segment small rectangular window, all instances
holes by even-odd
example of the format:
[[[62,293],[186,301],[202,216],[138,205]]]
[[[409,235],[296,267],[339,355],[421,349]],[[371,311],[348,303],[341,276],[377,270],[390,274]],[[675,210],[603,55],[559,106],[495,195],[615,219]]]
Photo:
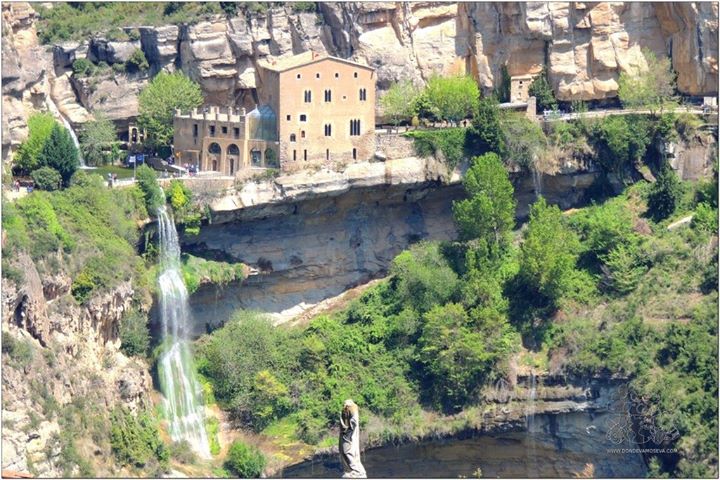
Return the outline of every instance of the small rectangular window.
[[[215,135],[215,127],[216,126],[213,125],[209,126],[210,137]]]
[[[223,134],[227,134],[228,130],[226,126],[223,126],[222,128],[222,132]]]
[[[354,78],[358,78],[358,72],[354,72]]]
[[[305,122],[307,121],[307,117],[306,114],[301,114],[300,116],[300,120],[301,122]]]
[[[307,161],[307,150],[303,150],[304,161]]]
[[[320,73],[316,73],[316,78],[319,79],[320,77]]]
[[[330,156],[329,149],[326,149],[326,160],[329,160],[330,158]]]
[[[236,127],[235,129],[234,127],[234,138],[236,138],[236,139],[240,137],[240,129]]]
[[[299,72],[296,76],[297,79],[301,79],[301,75]]]
[[[358,149],[354,148],[352,150],[352,156],[353,160],[356,160],[357,158],[357,150]]]
[[[193,127],[193,135],[196,136],[198,135],[198,124],[194,124]]]
[[[297,154],[296,150],[293,150],[293,161],[296,161],[296,156],[297,158],[296,152]]]
[[[291,115],[287,115],[286,118],[287,121],[290,121],[291,119]]]

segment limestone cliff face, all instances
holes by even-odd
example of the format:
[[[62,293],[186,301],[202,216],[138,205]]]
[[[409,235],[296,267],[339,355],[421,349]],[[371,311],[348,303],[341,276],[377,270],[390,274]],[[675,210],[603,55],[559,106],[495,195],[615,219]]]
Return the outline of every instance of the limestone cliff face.
[[[561,100],[614,98],[620,73],[644,64],[641,49],[647,47],[661,56],[671,55],[680,92],[692,95],[716,94],[718,90],[718,3],[531,2],[527,3],[352,2],[346,3],[320,3],[317,12],[293,12],[290,6],[272,8],[263,13],[214,18],[194,25],[141,27],[139,41],[109,42],[100,33],[81,42],[39,47],[35,30],[36,15],[28,3],[6,3],[3,7],[4,42],[3,51],[3,106],[4,151],[19,143],[27,133],[23,130],[28,109],[42,107],[45,95],[50,95],[62,112],[74,124],[86,122],[89,110],[103,110],[122,127],[137,114],[137,94],[149,76],[118,76],[97,81],[91,94],[75,81],[71,86],[69,68],[76,57],[111,63],[122,62],[137,48],[141,48],[151,64],[150,74],[179,68],[201,83],[208,103],[253,105],[252,89],[262,89],[257,72],[257,61],[313,50],[359,61],[377,68],[378,87],[382,90],[395,80],[410,79],[420,84],[434,73],[471,73],[486,91],[501,83],[501,69],[505,65],[511,75],[539,73],[545,64],[557,96]]]
[[[119,349],[119,323],[123,315],[130,307],[134,293],[129,284],[122,284],[80,306],[70,296],[71,279],[62,273],[41,276],[32,260],[22,253],[17,260],[10,259],[12,266],[22,273],[22,280],[2,279],[3,304],[2,331],[3,338],[2,401],[3,432],[2,439],[2,469],[30,473],[38,476],[57,477],[68,476],[61,456],[63,425],[60,417],[73,409],[87,415],[93,426],[107,418],[107,412],[119,403],[133,409],[151,404],[149,394],[152,389],[152,381],[145,361],[127,358]],[[109,446],[87,433],[73,438],[85,459],[102,455],[110,459]],[[111,461],[106,460],[95,465],[95,472],[102,476],[117,474]],[[7,345],[24,345],[25,352],[33,352],[28,356],[22,356]],[[80,474],[76,466],[71,475]]]

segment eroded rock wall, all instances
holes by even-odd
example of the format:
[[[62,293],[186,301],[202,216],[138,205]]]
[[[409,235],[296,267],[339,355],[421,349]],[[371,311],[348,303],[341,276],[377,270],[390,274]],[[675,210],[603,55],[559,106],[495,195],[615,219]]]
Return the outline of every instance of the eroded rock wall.
[[[67,459],[61,456],[64,444],[61,438],[72,438],[83,459],[96,459],[110,456],[109,446],[100,439],[107,435],[104,425],[112,408],[120,403],[133,410],[151,406],[150,395],[152,384],[148,365],[142,360],[125,356],[120,350],[119,327],[121,318],[130,309],[135,293],[127,282],[109,291],[96,296],[81,306],[70,297],[71,279],[61,272],[53,275],[39,272],[35,263],[25,254],[21,253],[17,258],[9,258],[9,265],[19,274],[13,279],[3,277],[2,334],[3,338],[2,371],[2,469],[45,477],[77,476],[81,473],[77,466],[68,468]],[[96,426],[93,434],[70,434],[66,420],[70,411],[87,416],[86,424]],[[101,461],[90,460],[100,477],[118,474],[113,461]]]
[[[559,100],[610,98],[616,96],[619,73],[644,65],[641,49],[648,48],[661,56],[671,56],[680,92],[691,95],[716,95],[718,90],[718,3],[560,2],[497,3],[385,2],[318,3],[317,12],[294,12],[291,6],[273,7],[262,13],[242,13],[233,17],[218,16],[194,25],[139,27],[140,39],[123,42],[107,41],[102,32],[84,41],[51,46],[39,46],[35,32],[36,15],[28,3],[7,1],[3,6],[4,37],[3,50],[3,151],[8,151],[26,136],[27,109],[41,108],[45,95],[51,95],[63,114],[76,124],[86,122],[89,111],[102,110],[123,127],[137,115],[137,94],[148,79],[159,71],[179,68],[201,84],[208,104],[235,104],[252,108],[254,101],[253,89],[262,89],[257,70],[258,60],[290,55],[309,50],[355,60],[376,67],[380,93],[394,81],[409,78],[420,85],[434,73],[471,73],[486,92],[501,85],[501,67],[506,66],[511,75],[535,74],[547,66],[551,83]],[[112,63],[124,62],[136,48],[141,48],[151,65],[147,75],[110,74],[93,82],[93,93],[69,81],[71,63],[79,57]]]

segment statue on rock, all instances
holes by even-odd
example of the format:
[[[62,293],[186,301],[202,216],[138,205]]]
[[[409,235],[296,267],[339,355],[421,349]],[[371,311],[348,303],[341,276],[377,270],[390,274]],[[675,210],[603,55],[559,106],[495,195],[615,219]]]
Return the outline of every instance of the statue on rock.
[[[352,399],[348,399],[344,403],[340,421],[341,429],[340,427],[339,448],[343,470],[343,474],[342,478],[368,478],[360,459],[360,452],[359,409]]]

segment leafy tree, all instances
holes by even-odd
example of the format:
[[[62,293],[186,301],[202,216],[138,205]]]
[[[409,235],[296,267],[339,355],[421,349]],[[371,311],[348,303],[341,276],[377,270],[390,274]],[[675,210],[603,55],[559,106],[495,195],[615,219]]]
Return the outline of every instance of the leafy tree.
[[[62,182],[61,174],[56,170],[50,167],[42,167],[33,171],[31,175],[35,185],[38,189],[51,191],[60,189]]]
[[[120,336],[121,344],[120,348],[127,356],[146,356],[148,352],[150,344],[150,335],[147,324],[147,318],[138,311],[131,311],[123,317],[120,323]]]
[[[202,104],[203,98],[200,86],[180,72],[169,74],[161,71],[139,95],[139,112],[138,123],[140,128],[146,129],[148,136],[148,142],[150,146],[157,147],[168,146],[172,142],[173,134],[173,119],[176,109],[188,110],[197,107]]]
[[[429,243],[420,243],[403,252],[394,259],[390,272],[396,277],[398,295],[419,312],[428,311],[432,306],[447,302],[455,295],[458,284],[458,279],[456,274],[450,267],[445,259],[441,254],[437,245]]]
[[[156,214],[158,208],[162,206],[164,203],[163,193],[157,181],[157,176],[155,171],[151,168],[144,164],[136,169],[136,179],[139,187],[143,194],[147,211],[150,213]]]
[[[503,158],[507,163],[515,164],[527,168],[532,168],[539,154],[543,151],[547,144],[547,140],[543,131],[537,123],[520,114],[508,114],[503,119],[501,123],[504,137],[505,150]]]
[[[651,218],[656,221],[660,221],[668,217],[674,213],[681,199],[683,191],[683,187],[681,182],[675,173],[669,166],[665,165],[658,175],[648,194],[648,213]]]
[[[643,258],[642,254],[634,243],[620,243],[610,251],[607,255],[603,256],[603,263],[602,268],[604,275],[604,282],[607,287],[616,292],[623,295],[633,291],[643,276],[647,271],[647,266]]]
[[[94,64],[89,60],[85,58],[78,58],[73,62],[72,67],[73,72],[76,76],[80,77],[89,76],[94,72],[96,68]]]
[[[516,204],[513,194],[513,187],[509,179],[508,173],[499,156],[494,153],[488,153],[474,159],[472,165],[463,178],[463,185],[470,198],[453,203],[454,218],[459,228],[460,236],[462,240],[480,239],[488,244],[491,250],[498,253],[506,248],[509,243],[509,235],[514,224],[514,215]]]
[[[469,76],[442,77],[438,75],[434,75],[429,80],[425,89],[425,93],[432,109],[437,113],[439,118],[453,122],[472,116],[477,109],[479,98],[479,90],[476,82]]]
[[[467,149],[473,153],[480,154],[488,152],[494,152],[503,157],[505,150],[505,141],[500,120],[500,112],[497,101],[492,97],[485,97],[479,100],[478,108],[473,118],[472,125],[468,130],[467,135]]]
[[[401,120],[412,117],[415,112],[415,103],[419,93],[418,89],[408,80],[393,83],[380,101],[382,107],[385,114],[392,120],[396,127]]]
[[[540,75],[535,78],[528,90],[529,96],[536,96],[536,104],[539,110],[557,110],[558,106],[555,97],[554,92],[548,80],[548,74],[546,66]]]
[[[259,478],[266,464],[266,460],[263,454],[255,447],[249,446],[239,440],[235,440],[230,446],[225,464],[226,468],[236,475],[241,478]]]
[[[47,140],[50,136],[54,127],[57,123],[54,118],[50,113],[34,113],[29,117],[28,122],[29,133],[28,137],[20,146],[14,156],[14,165],[16,169],[24,173],[28,173],[41,166],[39,159],[40,155]]]
[[[652,131],[651,126],[643,116],[637,115],[609,116],[596,124],[592,130],[593,141],[598,151],[598,161],[606,171],[622,175],[628,167],[639,161],[645,156],[646,150],[652,139]]]
[[[493,355],[487,351],[485,338],[479,332],[472,329],[470,320],[462,306],[458,304],[448,304],[444,306],[436,305],[425,316],[425,324],[419,341],[420,351],[420,359],[433,386],[430,390],[435,397],[436,402],[446,411],[456,411],[460,409],[483,382],[484,377],[491,371]]]
[[[143,51],[138,48],[133,52],[129,58],[126,63],[126,67],[129,72],[145,71],[145,70],[149,69],[149,64],[145,55]]]
[[[662,111],[663,107],[671,100],[675,90],[675,75],[669,58],[657,59],[656,55],[650,49],[643,49],[643,54],[648,68],[632,72],[622,72],[619,78],[618,94],[623,106],[632,108],[643,107],[650,109],[652,113],[658,110]]]
[[[95,119],[85,124],[80,136],[80,147],[86,161],[92,165],[98,165],[105,164],[107,160],[106,150],[116,144],[117,139],[115,127],[111,120],[102,112],[95,112]]]
[[[549,206],[542,196],[531,208],[529,224],[523,236],[521,247],[519,276],[529,295],[539,295],[542,303],[551,306],[556,307],[561,298],[568,293],[577,257],[578,241],[576,235],[563,224],[562,214],[557,206]]]
[[[38,158],[40,165],[52,167],[59,172],[62,178],[63,185],[68,186],[70,179],[77,169],[79,165],[79,153],[68,130],[56,123],[54,126],[48,139],[45,143]]]

